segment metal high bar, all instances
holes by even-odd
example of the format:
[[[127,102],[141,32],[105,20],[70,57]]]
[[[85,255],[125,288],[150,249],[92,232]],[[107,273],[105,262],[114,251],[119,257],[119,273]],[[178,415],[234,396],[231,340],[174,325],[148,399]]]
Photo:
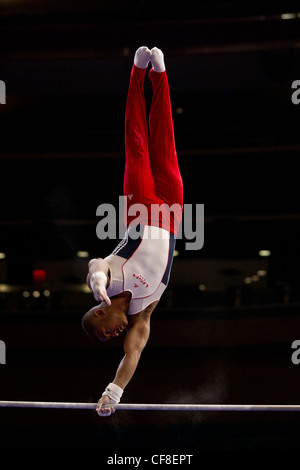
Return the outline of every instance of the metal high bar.
[[[114,405],[115,410],[156,411],[300,411],[300,405],[278,405],[262,404],[258,405],[244,404],[131,404],[125,403],[123,404]],[[0,401],[0,407],[15,408],[34,408],[57,409],[71,409],[96,410],[97,403],[82,403],[60,402],[45,402],[23,401]]]

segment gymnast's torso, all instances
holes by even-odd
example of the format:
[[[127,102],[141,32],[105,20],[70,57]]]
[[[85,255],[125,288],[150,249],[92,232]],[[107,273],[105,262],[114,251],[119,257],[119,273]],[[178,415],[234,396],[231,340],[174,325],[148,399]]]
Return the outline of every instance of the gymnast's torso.
[[[110,268],[110,282],[106,292],[111,298],[123,292],[128,292],[132,295],[127,315],[133,315],[142,311],[152,303],[160,299],[169,281],[170,272],[172,264],[176,240],[174,235],[166,230],[159,227],[146,225],[141,225],[137,227],[129,227],[124,238],[109,256],[105,258]]]

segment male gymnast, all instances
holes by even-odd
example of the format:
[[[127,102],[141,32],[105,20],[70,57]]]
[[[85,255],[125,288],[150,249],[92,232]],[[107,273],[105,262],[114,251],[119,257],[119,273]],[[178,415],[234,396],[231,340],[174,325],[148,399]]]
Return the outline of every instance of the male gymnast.
[[[127,202],[125,217],[127,230],[124,238],[108,257],[92,259],[88,267],[87,284],[93,292],[95,300],[101,303],[92,308],[83,316],[82,323],[83,329],[88,335],[102,342],[126,333],[123,344],[124,356],[120,363],[113,381],[107,386],[97,404],[97,411],[100,416],[108,416],[115,412],[114,404],[118,404],[125,388],[135,373],[141,354],[148,340],[150,332],[150,318],[168,283],[172,263],[176,237],[182,217],[183,197],[183,186],[176,153],[170,95],[163,54],[161,50],[155,47],[150,50],[146,47],[140,47],[135,54],[130,79],[125,114],[125,155],[124,192]],[[150,60],[152,65],[149,75],[153,91],[149,115],[149,127],[147,122],[144,89],[145,75]],[[137,221],[129,210],[136,204],[142,204],[147,210]],[[159,211],[151,211],[152,207],[159,207]]]

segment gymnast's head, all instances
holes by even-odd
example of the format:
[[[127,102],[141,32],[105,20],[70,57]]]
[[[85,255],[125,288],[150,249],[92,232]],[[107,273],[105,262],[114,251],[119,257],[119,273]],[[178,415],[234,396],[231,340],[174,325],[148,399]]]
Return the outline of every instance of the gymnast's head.
[[[82,325],[84,332],[91,338],[103,342],[108,341],[108,340],[119,336],[126,328],[128,324],[126,313],[126,311],[123,306],[124,302],[119,302],[117,297],[111,298],[111,304],[110,306],[103,302],[89,310],[82,318]]]

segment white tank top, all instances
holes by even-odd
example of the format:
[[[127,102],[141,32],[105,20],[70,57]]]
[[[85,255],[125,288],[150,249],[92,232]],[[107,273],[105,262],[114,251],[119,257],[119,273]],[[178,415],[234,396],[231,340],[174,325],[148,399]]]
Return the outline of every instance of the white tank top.
[[[110,267],[110,284],[107,290],[108,297],[112,297],[128,290],[132,295],[129,308],[127,315],[132,315],[140,312],[153,302],[159,300],[168,284],[175,245],[175,236],[163,228],[145,225],[141,225],[137,227],[129,227],[124,238],[115,249],[112,254],[105,258]],[[137,237],[137,230],[141,234]]]

